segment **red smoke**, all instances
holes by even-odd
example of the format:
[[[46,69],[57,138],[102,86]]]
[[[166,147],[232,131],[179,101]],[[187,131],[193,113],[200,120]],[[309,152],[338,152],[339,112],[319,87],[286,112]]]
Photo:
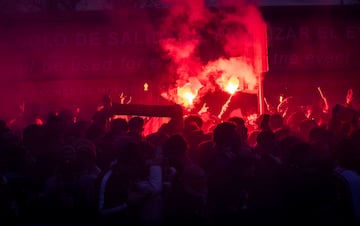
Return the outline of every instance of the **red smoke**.
[[[204,68],[203,74],[207,75],[217,72],[218,75],[216,79],[216,82],[219,88],[233,95],[236,91],[248,89],[255,89],[257,84],[257,78],[250,63],[245,59],[241,57],[232,57],[228,59],[221,58],[213,62],[209,62]]]
[[[232,95],[237,91],[250,90],[256,90],[258,84],[257,65],[256,60],[259,54],[256,50],[257,46],[262,45],[258,41],[260,36],[263,36],[263,21],[259,12],[254,6],[247,5],[242,2],[236,4],[238,7],[219,8],[216,10],[211,10],[203,5],[203,1],[198,1],[188,0],[184,1],[166,0],[170,7],[170,11],[163,25],[162,30],[171,31],[175,33],[175,37],[167,39],[163,39],[160,43],[162,48],[172,60],[173,73],[176,73],[176,81],[173,81],[173,86],[161,95],[165,98],[183,106],[189,110],[193,108],[194,104],[206,93],[215,89],[220,89]],[[210,39],[220,45],[223,50],[212,59],[207,56],[202,56],[199,50],[202,46],[202,44],[208,42]],[[222,3],[226,6],[235,6],[232,2],[226,1]],[[209,45],[205,52],[210,55],[213,47]]]

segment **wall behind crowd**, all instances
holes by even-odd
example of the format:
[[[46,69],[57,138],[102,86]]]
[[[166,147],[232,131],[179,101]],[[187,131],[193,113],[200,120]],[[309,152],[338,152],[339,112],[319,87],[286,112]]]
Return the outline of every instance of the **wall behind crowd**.
[[[360,49],[358,44],[360,40],[360,6],[284,6],[282,7],[264,7],[262,10],[264,17],[268,24],[269,54],[269,59],[270,69],[265,78],[265,96],[275,102],[279,99],[279,95],[290,96],[296,96],[302,103],[311,103],[319,101],[320,97],[317,87],[321,87],[330,104],[340,103],[344,103],[348,88],[353,88],[355,97],[356,97],[359,89],[358,76],[360,69],[360,65],[357,60]]]

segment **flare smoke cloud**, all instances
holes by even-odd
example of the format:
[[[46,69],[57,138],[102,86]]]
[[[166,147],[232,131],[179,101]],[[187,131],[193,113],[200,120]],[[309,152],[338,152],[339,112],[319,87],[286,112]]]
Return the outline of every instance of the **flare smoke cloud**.
[[[171,62],[169,73],[175,74],[176,81],[168,81],[169,84],[173,84],[161,95],[164,97],[188,108],[192,107],[194,103],[198,102],[202,96],[217,89],[227,92],[226,85],[235,81],[236,91],[240,91],[246,89],[257,89],[257,77],[255,61],[255,49],[258,38],[261,34],[263,21],[260,13],[254,5],[245,4],[245,1],[224,1],[220,2],[218,7],[211,8],[206,6],[204,1],[184,0],[164,0],[170,7],[169,11],[164,20],[161,28],[163,32],[170,32],[174,35],[170,38],[161,40],[160,44],[163,50]]]

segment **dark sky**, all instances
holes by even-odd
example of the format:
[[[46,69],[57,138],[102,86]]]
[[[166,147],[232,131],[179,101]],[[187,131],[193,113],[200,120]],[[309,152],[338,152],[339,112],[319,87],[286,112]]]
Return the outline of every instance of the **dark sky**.
[[[356,0],[248,0],[246,1],[252,2],[256,2],[260,4],[261,5],[319,5],[338,4],[347,4],[360,3],[360,1]],[[87,0],[87,7],[92,9],[97,8],[101,8],[109,6],[109,5],[105,6],[103,0]],[[221,0],[206,0],[209,2],[213,2],[211,3],[217,2],[221,2]],[[148,2],[156,2],[153,0],[143,0],[141,1]],[[236,2],[237,1],[232,1],[232,2]]]
[[[347,4],[351,4],[357,1],[355,0],[342,0],[344,1],[338,0],[259,0],[260,4],[273,5],[300,5],[319,4],[340,4],[342,3]]]

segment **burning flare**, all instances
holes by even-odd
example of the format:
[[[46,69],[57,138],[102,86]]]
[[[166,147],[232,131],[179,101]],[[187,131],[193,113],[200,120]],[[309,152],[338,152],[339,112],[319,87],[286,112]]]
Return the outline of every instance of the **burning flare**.
[[[254,89],[257,84],[257,77],[254,71],[252,66],[247,62],[245,58],[241,57],[233,57],[228,59],[222,58],[212,62],[208,63],[206,66],[205,72],[209,73],[214,72],[220,72],[220,76],[216,80],[217,85],[224,91],[229,92],[227,93],[234,94],[238,89],[242,90],[246,88],[249,89]]]
[[[196,77],[191,77],[186,81],[178,81],[177,87],[167,91],[161,94],[162,97],[176,103],[177,104],[181,105],[189,110],[193,108],[195,100],[198,96],[199,91],[203,86],[200,82]]]
[[[192,84],[188,83],[183,87],[178,87],[177,92],[178,95],[182,104],[186,107],[191,107],[193,105],[193,101],[196,96],[196,92],[195,94],[191,89],[191,85]]]
[[[219,119],[221,119],[226,110],[227,110],[233,96],[236,92],[238,89],[239,85],[239,81],[237,77],[233,76],[227,81],[225,88],[223,89],[230,94],[231,94],[227,101],[226,101],[222,107],[221,111],[218,116]]]
[[[234,76],[230,78],[225,88],[225,91],[233,95],[237,90],[239,86],[239,80],[235,77]]]
[[[187,108],[192,108],[194,103],[194,99],[197,97],[198,93],[198,92],[203,85],[200,82],[196,77],[190,77],[188,82],[183,86],[179,87],[177,87],[177,93],[178,99],[177,103],[182,105]]]

